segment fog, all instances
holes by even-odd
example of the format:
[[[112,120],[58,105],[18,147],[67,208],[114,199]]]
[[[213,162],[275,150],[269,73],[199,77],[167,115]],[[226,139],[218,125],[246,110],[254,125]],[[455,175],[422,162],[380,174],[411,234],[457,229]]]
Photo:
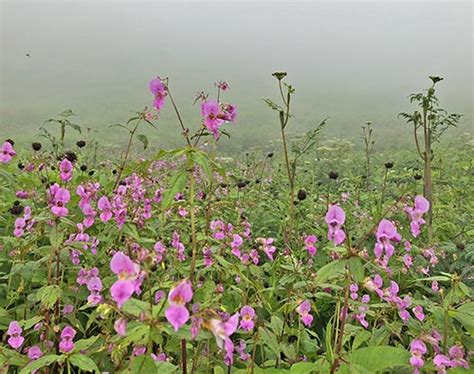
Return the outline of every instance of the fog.
[[[288,127],[293,132],[304,131],[329,116],[327,134],[359,141],[360,125],[369,120],[374,122],[382,143],[402,144],[412,133],[397,117],[398,112],[411,110],[407,95],[430,85],[428,75],[440,75],[446,79],[439,84],[439,96],[448,111],[464,113],[460,131],[472,131],[473,78],[472,49],[472,2],[358,2],[191,2],[187,2],[35,1],[2,1],[1,9],[0,136],[33,136],[43,121],[70,107],[77,113],[76,123],[98,130],[96,135],[111,143],[122,139],[116,130],[111,131],[108,125],[125,121],[137,110],[151,104],[151,96],[147,90],[147,82],[154,76],[169,77],[172,92],[189,128],[199,127],[199,108],[192,105],[197,91],[214,92],[214,81],[226,80],[232,89],[223,98],[237,105],[239,111],[238,124],[229,127],[234,139],[224,141],[235,149],[261,145],[278,136],[278,118],[262,100],[262,96],[278,99],[276,82],[270,74],[277,70],[288,71],[288,82],[295,85],[294,116]],[[155,144],[171,146],[179,142],[179,129],[171,106],[168,102],[158,122],[158,131],[150,129]]]

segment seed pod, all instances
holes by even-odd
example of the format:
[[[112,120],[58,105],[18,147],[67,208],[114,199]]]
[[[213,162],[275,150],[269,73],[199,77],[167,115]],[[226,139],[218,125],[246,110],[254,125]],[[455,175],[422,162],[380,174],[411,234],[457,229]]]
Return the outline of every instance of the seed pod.
[[[305,200],[307,196],[307,194],[305,190],[301,189],[300,189],[297,194],[297,198],[301,201]]]

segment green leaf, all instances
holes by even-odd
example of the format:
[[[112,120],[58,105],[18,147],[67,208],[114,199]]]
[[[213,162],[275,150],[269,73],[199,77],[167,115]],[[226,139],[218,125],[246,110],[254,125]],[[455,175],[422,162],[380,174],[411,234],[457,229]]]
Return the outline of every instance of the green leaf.
[[[35,370],[36,370],[45,366],[49,366],[50,365],[58,360],[60,356],[56,355],[48,355],[40,358],[34,361],[33,361],[20,371],[20,374],[26,374],[30,373]]]
[[[79,353],[75,354],[74,354],[69,357],[69,362],[73,365],[81,369],[82,370],[93,372],[99,372],[99,370],[97,366],[94,361],[85,355]]]
[[[457,308],[453,317],[457,320],[464,326],[471,336],[474,336],[474,302],[472,302],[464,304]]]
[[[364,275],[365,275],[364,271],[364,267],[361,258],[357,257],[350,257],[348,261],[349,269],[350,273],[354,278],[356,282],[362,282],[364,279]]]
[[[62,294],[62,290],[59,286],[55,285],[51,285],[49,286],[45,286],[38,290],[37,294],[36,296],[38,301],[40,301],[44,308],[51,309],[59,299],[60,298]]]
[[[182,170],[173,175],[169,184],[172,188],[169,188],[164,192],[162,201],[163,209],[167,209],[171,204],[173,200],[176,193],[183,191],[186,185],[187,179],[188,176],[186,172]]]
[[[154,360],[148,355],[143,355],[136,357],[132,360],[131,367],[131,372],[132,374],[155,373],[159,373],[158,369],[155,364]]]
[[[409,365],[409,361],[410,355],[408,351],[402,348],[386,346],[373,346],[364,348],[353,351],[348,357],[348,362],[352,364],[359,365],[370,371],[378,371],[390,369],[396,367],[404,367]]]
[[[86,339],[81,339],[76,342],[75,341],[75,346],[74,348],[77,352],[88,349],[91,346],[98,340],[99,336],[99,335]]]
[[[316,281],[319,284],[325,283],[329,280],[337,277],[343,274],[345,266],[347,262],[341,259],[342,260],[337,260],[329,263],[320,268],[317,272]]]
[[[280,350],[278,342],[276,335],[271,332],[267,329],[260,327],[259,330],[259,334],[262,339],[262,340],[274,353],[278,358],[280,354]]]
[[[148,143],[148,138],[143,134],[139,134],[138,133],[137,138],[143,145],[145,150],[146,149],[147,149],[149,142]]]
[[[319,370],[321,365],[317,363],[303,362],[293,364],[290,369],[290,374],[304,374],[315,373],[318,368]]]
[[[162,362],[156,361],[155,364],[158,370],[157,373],[163,374],[174,373],[178,372],[179,368],[174,365],[168,362],[164,361]]]

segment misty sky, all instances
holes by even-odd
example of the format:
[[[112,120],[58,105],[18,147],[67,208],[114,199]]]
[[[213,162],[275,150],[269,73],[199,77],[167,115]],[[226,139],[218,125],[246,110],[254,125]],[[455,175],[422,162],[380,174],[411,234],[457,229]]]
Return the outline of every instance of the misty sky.
[[[196,91],[213,91],[213,82],[225,79],[232,89],[225,98],[239,107],[239,122],[232,130],[238,141],[276,136],[277,118],[262,102],[261,97],[277,98],[275,80],[269,75],[276,70],[289,71],[288,81],[296,87],[294,131],[301,131],[329,116],[333,134],[354,136],[365,121],[371,120],[391,135],[403,128],[396,114],[411,107],[407,100],[407,94],[420,90],[429,84],[428,75],[442,75],[446,80],[439,85],[440,96],[449,111],[465,113],[463,130],[472,130],[473,81],[472,44],[472,2],[358,2],[195,2],[155,2],[65,1],[1,1],[0,134],[35,129],[46,119],[69,107],[78,113],[79,123],[99,129],[99,134],[109,134],[108,124],[126,121],[131,111],[150,104],[151,97],[147,90],[147,81],[157,75],[170,78],[172,91],[190,126],[198,126],[198,107],[191,107]],[[169,104],[163,112],[160,125],[165,133],[162,139],[177,125]]]

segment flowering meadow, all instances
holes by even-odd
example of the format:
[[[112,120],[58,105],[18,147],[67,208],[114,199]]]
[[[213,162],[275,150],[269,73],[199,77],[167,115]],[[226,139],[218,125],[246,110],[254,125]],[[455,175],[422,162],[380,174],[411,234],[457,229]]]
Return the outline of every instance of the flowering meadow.
[[[416,108],[399,116],[407,121],[407,136],[414,136],[412,150],[377,151],[377,128],[369,122],[362,127],[363,148],[356,151],[348,141],[323,138],[331,119],[326,119],[304,135],[289,137],[288,130],[296,120],[291,111],[295,88],[286,82],[286,72],[274,73],[275,99],[264,99],[261,110],[273,110],[282,139],[271,151],[250,151],[232,158],[219,154],[231,127],[239,128],[237,104],[225,101],[229,83],[217,81],[214,94],[199,93],[194,109],[200,111],[201,123],[191,125],[181,116],[168,79],[154,78],[149,83],[150,103],[125,123],[113,125],[111,131],[122,131],[128,140],[122,154],[114,156],[100,151],[100,142],[84,136],[70,109],[47,121],[30,147],[17,145],[13,129],[0,140],[0,373],[290,373],[471,373],[474,344],[474,257],[473,138],[461,135],[453,144],[438,143],[439,138],[462,117],[443,110],[435,94],[442,77],[431,77],[429,89],[410,96],[407,106]],[[176,113],[176,131],[183,133],[183,148],[155,151],[151,157],[140,157],[140,151],[152,148],[153,139],[142,134],[143,127],[160,133],[160,111],[167,105]]]

